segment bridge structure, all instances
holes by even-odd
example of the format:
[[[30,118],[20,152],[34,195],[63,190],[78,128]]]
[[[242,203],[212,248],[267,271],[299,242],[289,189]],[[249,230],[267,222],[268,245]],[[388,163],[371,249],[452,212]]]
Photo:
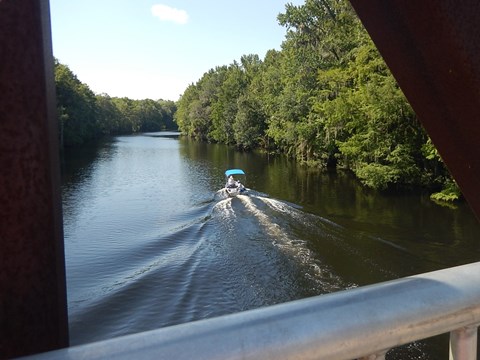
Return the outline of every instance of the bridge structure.
[[[477,359],[477,329],[480,322],[480,262],[337,293],[152,331],[77,347],[68,347],[68,327],[60,186],[53,61],[48,0],[0,0],[0,169],[0,358],[12,358],[29,355],[38,358],[104,359],[108,358],[243,359],[383,359],[390,348],[442,333],[450,333],[450,359]],[[476,0],[423,0],[418,2],[401,0],[350,0],[356,11],[476,215],[480,219],[480,158],[477,144],[480,134],[480,6]]]

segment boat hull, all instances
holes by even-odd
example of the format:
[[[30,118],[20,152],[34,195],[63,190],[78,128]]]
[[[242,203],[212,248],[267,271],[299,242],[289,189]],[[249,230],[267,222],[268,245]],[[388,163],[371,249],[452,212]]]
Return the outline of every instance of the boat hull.
[[[245,195],[247,192],[246,188],[244,187],[238,187],[230,188],[226,187],[225,190],[229,197],[234,197],[241,194]]]

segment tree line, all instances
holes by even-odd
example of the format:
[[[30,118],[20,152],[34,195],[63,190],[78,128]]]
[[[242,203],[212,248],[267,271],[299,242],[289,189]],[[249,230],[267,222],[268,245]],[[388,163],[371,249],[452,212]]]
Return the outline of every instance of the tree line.
[[[302,6],[286,5],[284,13],[279,14],[277,20],[287,31],[280,51],[270,49],[262,60],[255,54],[247,55],[227,66],[219,66],[206,72],[196,83],[190,84],[177,102],[175,120],[183,134],[202,140],[232,145],[245,150],[259,148],[272,153],[283,153],[310,165],[349,169],[368,187],[380,190],[419,187],[432,188],[443,191],[435,196],[439,199],[450,200],[459,198],[459,192],[432,143],[348,1],[340,0],[306,0]]]
[[[125,97],[121,98],[111,97],[106,94],[97,95],[85,84],[80,81],[67,65],[62,64],[56,59],[54,64],[57,105],[57,112],[59,127],[59,136],[61,147],[76,146],[107,135],[130,134],[134,133],[178,129],[174,119],[174,115],[176,111],[176,105],[174,101],[148,99],[142,100],[133,100]]]

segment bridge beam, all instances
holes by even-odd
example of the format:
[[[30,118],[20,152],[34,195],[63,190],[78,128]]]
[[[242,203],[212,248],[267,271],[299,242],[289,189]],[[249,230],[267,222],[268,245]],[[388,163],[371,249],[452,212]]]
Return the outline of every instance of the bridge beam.
[[[68,328],[60,189],[55,96],[48,0],[0,0],[0,201],[0,358],[11,358],[68,346]]]
[[[480,137],[480,48],[478,39],[480,38],[480,7],[477,0],[466,0],[461,2],[450,0],[428,0],[416,1],[394,0],[349,0],[353,6],[423,125],[477,217],[480,219],[480,153],[478,144]]]

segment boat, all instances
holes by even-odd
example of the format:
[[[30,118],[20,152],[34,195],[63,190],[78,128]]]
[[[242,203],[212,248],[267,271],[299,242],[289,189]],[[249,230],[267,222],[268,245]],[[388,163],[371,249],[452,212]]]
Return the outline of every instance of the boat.
[[[229,169],[225,171],[226,182],[225,186],[225,190],[228,195],[232,197],[234,197],[240,194],[244,194],[247,192],[247,188],[242,184],[240,180],[234,178],[236,177],[233,176],[245,176],[245,172],[243,170],[239,169]]]

